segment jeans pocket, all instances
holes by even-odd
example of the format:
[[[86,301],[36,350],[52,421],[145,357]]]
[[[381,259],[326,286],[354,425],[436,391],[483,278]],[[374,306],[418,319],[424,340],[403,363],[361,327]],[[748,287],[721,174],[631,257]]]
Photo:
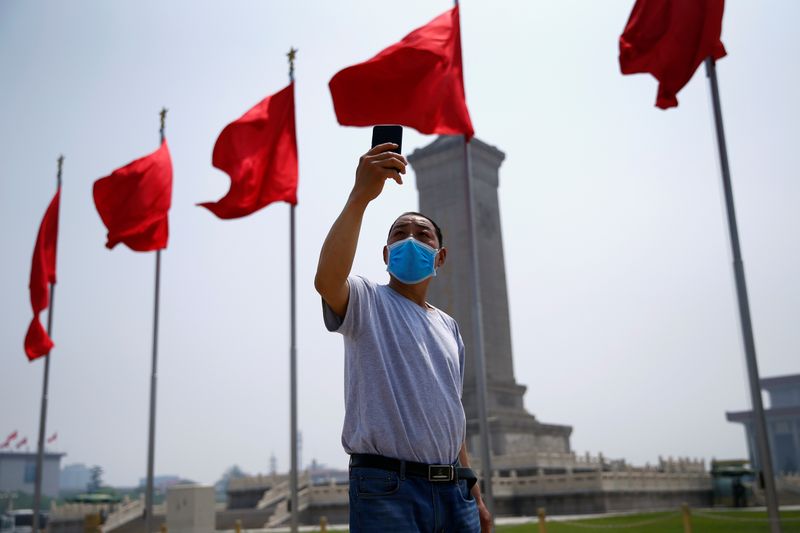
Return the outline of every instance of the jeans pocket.
[[[470,489],[467,481],[462,479],[458,481],[458,491],[463,501],[469,502],[473,502],[474,498]]]
[[[357,491],[358,497],[366,497],[364,498],[389,496],[396,493],[400,488],[401,481],[396,473],[390,472],[376,473],[370,472],[361,474],[357,476]]]

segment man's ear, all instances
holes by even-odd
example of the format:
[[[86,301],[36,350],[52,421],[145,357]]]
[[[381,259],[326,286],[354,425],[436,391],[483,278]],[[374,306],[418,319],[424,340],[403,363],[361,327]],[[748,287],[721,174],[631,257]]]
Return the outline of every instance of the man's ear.
[[[388,265],[388,247],[385,245],[382,252],[383,254],[383,259],[385,264]]]
[[[439,268],[445,264],[447,253],[447,249],[443,247],[439,251],[436,257],[436,268]]]

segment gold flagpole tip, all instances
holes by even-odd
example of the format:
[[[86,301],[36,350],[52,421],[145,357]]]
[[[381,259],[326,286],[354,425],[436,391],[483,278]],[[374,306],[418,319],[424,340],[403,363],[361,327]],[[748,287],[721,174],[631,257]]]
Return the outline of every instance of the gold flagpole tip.
[[[62,169],[64,158],[63,154],[61,154],[57,160],[58,164],[57,171],[57,186],[60,187],[61,185],[62,173]]]
[[[162,107],[162,108],[159,114],[160,118],[160,129],[159,131],[162,144],[164,141],[165,126],[165,122],[167,111],[168,111],[166,107]]]
[[[291,79],[293,80],[294,72],[294,64],[296,56],[298,50],[293,47],[290,47],[290,51],[286,54],[289,64],[289,74]]]

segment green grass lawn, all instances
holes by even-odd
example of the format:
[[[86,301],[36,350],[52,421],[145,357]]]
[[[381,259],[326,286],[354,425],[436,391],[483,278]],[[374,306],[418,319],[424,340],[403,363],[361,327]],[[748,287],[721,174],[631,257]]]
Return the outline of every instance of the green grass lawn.
[[[677,510],[673,513],[645,513],[633,515],[573,521],[574,525],[570,523],[547,521],[547,533],[569,533],[599,531],[620,531],[634,533],[684,533],[681,514]],[[765,521],[767,517],[766,512],[730,511],[701,511],[703,516],[692,514],[692,533],[769,533],[769,527]],[[781,512],[781,518],[788,521],[782,522],[782,533],[800,533],[800,511]],[[509,526],[500,526],[496,528],[497,533],[538,533],[538,523]]]
[[[618,531],[626,533],[684,533],[681,513],[677,510],[675,512],[645,513],[615,517],[578,520],[571,523],[547,521],[547,533],[608,532]],[[692,514],[692,533],[769,533],[769,528],[766,522],[767,512],[745,511],[700,511],[703,516]],[[800,533],[800,511],[781,512],[783,533]],[[538,522],[519,525],[504,525],[496,527],[496,533],[539,533]],[[347,531],[329,529],[329,532],[337,531]]]

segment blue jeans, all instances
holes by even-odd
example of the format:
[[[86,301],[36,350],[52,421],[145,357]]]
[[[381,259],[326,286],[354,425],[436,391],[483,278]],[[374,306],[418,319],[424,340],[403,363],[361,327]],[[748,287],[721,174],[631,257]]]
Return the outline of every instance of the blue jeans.
[[[350,509],[350,533],[442,533],[480,533],[479,516],[476,503],[464,479],[457,482],[431,482],[424,478],[407,475],[403,477],[398,473],[377,468],[351,467],[350,472],[349,497]]]

